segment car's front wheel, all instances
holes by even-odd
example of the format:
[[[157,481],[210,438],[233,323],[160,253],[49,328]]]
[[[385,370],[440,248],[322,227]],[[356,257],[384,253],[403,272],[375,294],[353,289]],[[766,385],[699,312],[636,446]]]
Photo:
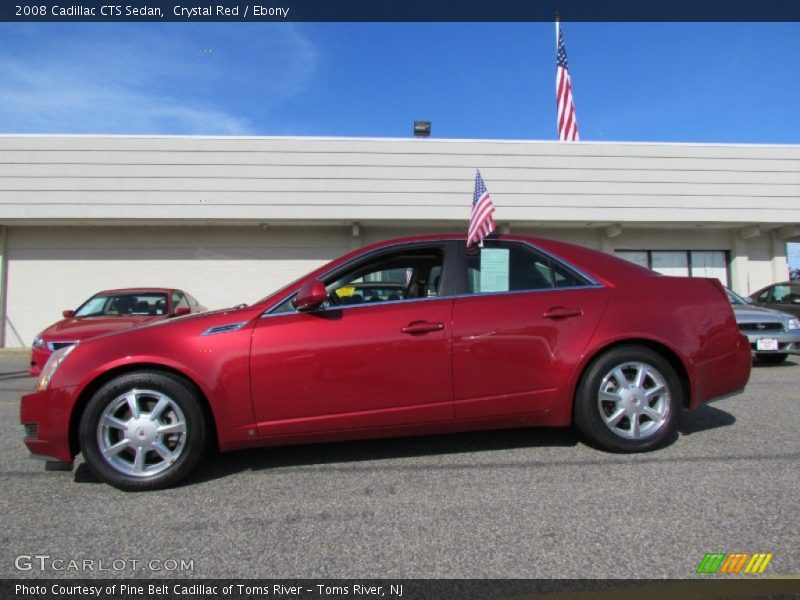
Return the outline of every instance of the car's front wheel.
[[[79,434],[82,453],[90,468],[105,482],[125,490],[150,490],[171,486],[186,476],[201,459],[207,444],[207,428],[205,416],[190,385],[178,377],[158,372],[135,372],[122,375],[103,385],[90,400],[81,419]]]
[[[603,354],[592,363],[581,378],[575,400],[575,424],[590,442],[605,449],[620,452],[640,452],[658,448],[669,442],[675,437],[680,409],[684,403],[682,387],[676,371],[663,356],[645,346],[620,346]]]

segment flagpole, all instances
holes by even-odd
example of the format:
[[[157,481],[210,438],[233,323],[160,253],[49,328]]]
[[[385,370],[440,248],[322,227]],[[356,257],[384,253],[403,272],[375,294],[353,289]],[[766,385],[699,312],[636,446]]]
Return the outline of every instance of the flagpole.
[[[556,52],[558,52],[558,44],[560,24],[560,16],[558,11],[556,11],[555,14],[555,36]]]

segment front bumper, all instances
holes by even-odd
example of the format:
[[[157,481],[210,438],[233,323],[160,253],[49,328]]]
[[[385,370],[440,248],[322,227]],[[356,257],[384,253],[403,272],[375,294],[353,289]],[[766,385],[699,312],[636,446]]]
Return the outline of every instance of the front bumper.
[[[21,398],[20,407],[20,421],[25,429],[25,438],[24,442],[30,452],[34,455],[62,462],[69,462],[73,460],[74,455],[70,446],[69,425],[73,397],[74,387],[50,389],[25,395]]]
[[[782,331],[755,333],[748,332],[747,335],[751,350],[755,354],[800,354],[800,330],[791,330],[791,332],[780,332]],[[773,339],[778,341],[778,348],[775,350],[758,350],[757,345],[758,341],[763,339]]]

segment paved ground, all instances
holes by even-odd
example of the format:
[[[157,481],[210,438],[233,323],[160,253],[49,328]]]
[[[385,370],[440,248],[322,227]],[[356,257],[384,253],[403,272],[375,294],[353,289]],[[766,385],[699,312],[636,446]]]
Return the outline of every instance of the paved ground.
[[[619,456],[590,449],[570,431],[525,430],[323,445],[244,452],[212,458],[186,486],[157,493],[126,494],[96,481],[83,463],[72,473],[45,473],[41,462],[28,460],[18,419],[18,397],[32,387],[32,380],[23,375],[24,357],[0,355],[0,576],[80,576],[86,572],[16,571],[15,557],[39,554],[58,559],[105,559],[141,560],[134,570],[121,570],[121,576],[165,576],[164,572],[141,571],[141,564],[152,559],[193,560],[194,572],[174,572],[180,576],[218,577],[690,577],[706,551],[774,552],[768,574],[800,573],[800,360],[794,358],[781,367],[756,367],[746,393],[684,416],[679,440],[667,449],[646,455]]]

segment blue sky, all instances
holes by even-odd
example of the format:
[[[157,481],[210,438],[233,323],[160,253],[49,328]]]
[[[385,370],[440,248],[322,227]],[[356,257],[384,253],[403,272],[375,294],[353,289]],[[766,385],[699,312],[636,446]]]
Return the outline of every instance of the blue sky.
[[[0,132],[408,136],[414,119],[431,119],[434,137],[552,139],[555,135],[554,64],[554,28],[552,23],[350,24],[184,23],[4,24],[0,26]],[[568,23],[564,24],[582,140],[800,143],[800,24],[606,24]]]
[[[161,23],[18,24],[0,23],[0,133],[241,134],[245,135],[410,136],[413,119],[431,119],[434,138],[555,139],[555,48],[553,23],[346,24],[330,23]],[[800,23],[735,24],[731,23],[565,23],[564,27],[582,140],[771,143],[800,144]]]

